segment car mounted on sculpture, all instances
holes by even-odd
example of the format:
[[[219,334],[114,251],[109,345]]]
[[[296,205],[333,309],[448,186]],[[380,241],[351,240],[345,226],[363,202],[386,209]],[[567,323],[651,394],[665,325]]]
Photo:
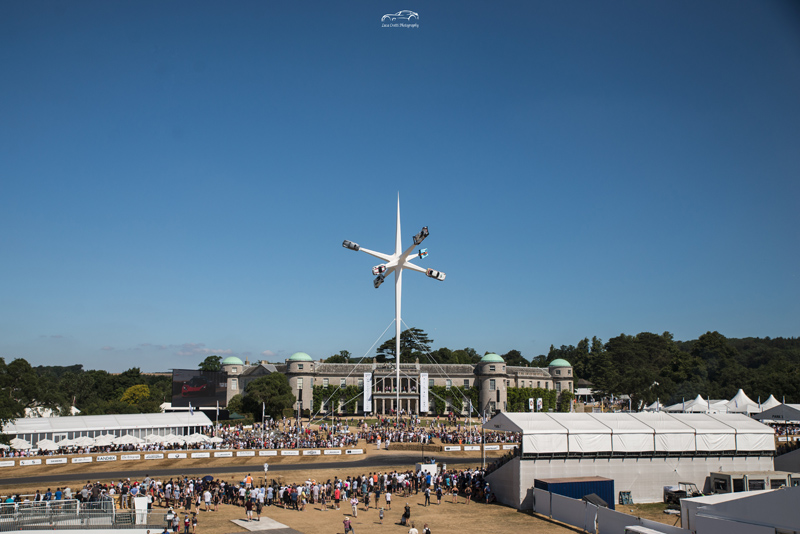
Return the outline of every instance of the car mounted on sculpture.
[[[426,258],[428,254],[428,250],[426,247],[425,249],[421,249],[418,254],[418,257],[421,259]]]
[[[360,246],[356,243],[352,242],[348,240],[344,240],[342,246],[351,250],[358,251],[360,250]]]
[[[372,268],[372,271],[373,275],[377,275],[385,273],[386,269],[386,265],[382,264]]]
[[[377,289],[384,282],[385,278],[384,274],[380,274],[375,278],[374,283],[374,287]]]
[[[194,376],[182,385],[181,390],[181,397],[202,396],[211,396],[215,394],[213,381],[207,377],[201,376]]]
[[[424,226],[420,232],[414,236],[413,235],[413,239],[414,245],[419,245],[429,234],[428,227]]]
[[[440,281],[444,281],[446,276],[445,273],[440,272],[433,269],[427,269],[426,274],[429,277],[436,279]]]
[[[384,15],[381,20],[382,22],[386,22],[398,20],[406,20],[410,22],[420,19],[418,13],[408,10],[401,10],[401,11]]]

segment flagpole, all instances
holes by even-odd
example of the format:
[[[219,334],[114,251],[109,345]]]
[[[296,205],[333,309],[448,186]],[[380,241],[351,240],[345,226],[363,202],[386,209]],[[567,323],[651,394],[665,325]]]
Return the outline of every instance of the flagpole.
[[[219,412],[219,402],[217,399],[216,404],[216,410],[215,423],[214,436],[217,437],[218,420]]]

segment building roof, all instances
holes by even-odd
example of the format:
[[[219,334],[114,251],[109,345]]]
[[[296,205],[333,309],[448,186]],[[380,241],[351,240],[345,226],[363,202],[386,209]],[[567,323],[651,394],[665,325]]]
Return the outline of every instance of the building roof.
[[[311,357],[307,354],[303,352],[296,352],[290,356],[289,361],[313,361]]]
[[[480,361],[482,363],[504,363],[504,359],[499,355],[492,353],[490,353],[483,356]]]
[[[548,364],[548,367],[571,367],[571,364],[567,361],[563,359],[559,358]]]
[[[191,426],[210,426],[213,422],[202,412],[198,410],[193,413],[187,412],[100,415],[17,419],[3,427],[3,432],[11,434],[31,434],[55,432],[110,431],[119,429],[176,428]]]
[[[229,356],[227,357],[221,361],[221,365],[244,365],[244,362],[239,358],[235,356]]]

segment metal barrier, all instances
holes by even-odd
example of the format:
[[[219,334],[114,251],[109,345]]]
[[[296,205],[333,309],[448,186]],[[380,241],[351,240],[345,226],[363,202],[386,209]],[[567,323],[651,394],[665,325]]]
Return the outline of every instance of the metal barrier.
[[[164,512],[157,513],[146,510],[116,510],[109,497],[98,501],[82,503],[76,500],[46,501],[0,504],[0,532],[24,530],[92,529],[148,529],[161,531],[166,524]]]

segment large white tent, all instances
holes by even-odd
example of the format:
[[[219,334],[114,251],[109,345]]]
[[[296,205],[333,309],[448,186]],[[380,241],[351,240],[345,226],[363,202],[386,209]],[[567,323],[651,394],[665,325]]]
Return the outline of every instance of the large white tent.
[[[50,439],[58,443],[65,439],[75,440],[75,438],[84,437],[91,439],[90,447],[94,442],[94,438],[104,434],[109,434],[115,437],[130,435],[142,438],[149,434],[164,435],[170,433],[185,435],[200,431],[213,425],[212,421],[202,412],[196,410],[193,414],[188,412],[136,414],[125,414],[17,419],[3,426],[2,432],[11,436],[29,440],[34,447],[40,439]]]
[[[769,395],[771,396],[765,402],[761,404],[761,411],[762,411],[773,408],[780,405],[781,404],[773,395]]]
[[[742,389],[739,389],[736,395],[727,404],[727,409],[728,413],[742,413],[749,414],[761,412],[761,409],[757,403],[753,401],[746,395]]]

